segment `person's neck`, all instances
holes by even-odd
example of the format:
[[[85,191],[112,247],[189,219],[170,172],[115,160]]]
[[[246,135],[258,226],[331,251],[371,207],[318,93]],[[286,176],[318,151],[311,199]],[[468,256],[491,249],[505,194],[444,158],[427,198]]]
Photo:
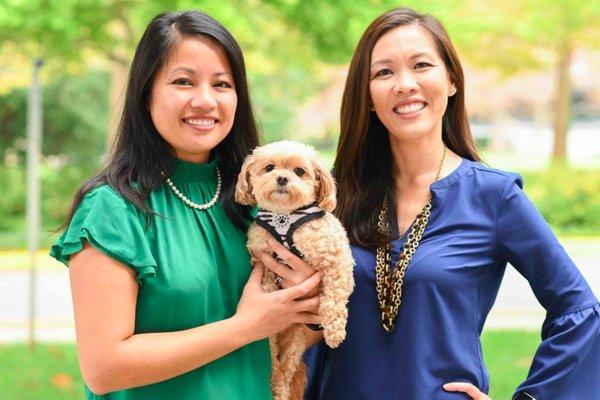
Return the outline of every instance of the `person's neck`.
[[[394,176],[397,186],[430,185],[439,169],[444,150],[443,142],[440,135],[429,137],[425,137],[414,140],[401,141],[390,136],[390,146],[394,161]]]

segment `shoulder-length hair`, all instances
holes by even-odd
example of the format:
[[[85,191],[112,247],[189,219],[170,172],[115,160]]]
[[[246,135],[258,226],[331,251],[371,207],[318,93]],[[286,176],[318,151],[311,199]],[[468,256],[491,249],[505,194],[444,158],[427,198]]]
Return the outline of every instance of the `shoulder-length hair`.
[[[148,25],[137,47],[130,70],[123,109],[115,141],[104,167],[80,187],[74,199],[64,224],[58,229],[64,229],[70,222],[78,205],[85,194],[97,186],[108,184],[144,213],[147,223],[154,214],[146,202],[151,191],[164,183],[161,170],[170,175],[175,165],[174,149],[160,135],[153,124],[148,106],[154,79],[165,63],[173,47],[183,39],[198,36],[204,36],[216,41],[225,50],[231,66],[237,97],[237,105],[232,129],[222,142],[211,152],[218,157],[218,166],[222,176],[222,192],[221,201],[230,219],[239,229],[246,230],[250,216],[249,207],[234,203],[234,192],[236,181],[244,159],[258,144],[259,137],[249,97],[245,65],[241,49],[229,31],[208,15],[197,11],[187,11],[175,13],[164,13],[156,16]]]
[[[475,161],[480,161],[469,127],[464,98],[464,75],[458,56],[445,29],[435,17],[425,14],[420,14],[409,8],[397,8],[383,14],[373,21],[363,34],[354,53],[350,66],[343,96],[340,116],[341,122],[341,132],[334,164],[334,173],[338,186],[338,206],[335,212],[348,232],[351,242],[365,246],[372,246],[385,243],[391,239],[389,234],[378,232],[378,219],[383,199],[387,198],[391,205],[395,203],[394,179],[392,173],[393,160],[390,147],[387,130],[374,112],[370,112],[370,96],[369,91],[371,58],[373,49],[379,38],[394,28],[415,24],[429,32],[457,90],[456,94],[448,99],[448,106],[443,116],[442,127],[442,139],[450,150],[463,157]],[[395,206],[391,211],[395,214]]]

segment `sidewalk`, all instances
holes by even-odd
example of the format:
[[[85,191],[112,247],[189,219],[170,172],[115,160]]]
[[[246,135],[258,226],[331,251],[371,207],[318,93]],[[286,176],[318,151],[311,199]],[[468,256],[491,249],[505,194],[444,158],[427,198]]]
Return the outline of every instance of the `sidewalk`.
[[[36,338],[42,341],[71,341],[75,339],[73,324],[72,306],[68,275],[68,269],[45,255],[40,262],[43,266],[37,275],[37,303]],[[486,322],[486,329],[519,328],[523,329],[540,330],[545,314],[543,308],[539,305],[527,283],[513,268],[508,266],[497,300]],[[23,260],[28,255],[12,253],[9,257],[4,257],[0,252],[0,342],[27,341],[28,290],[29,274],[28,270],[12,270],[5,264],[1,264],[7,260]],[[563,244],[598,297],[600,297],[600,238],[587,240],[564,240]]]

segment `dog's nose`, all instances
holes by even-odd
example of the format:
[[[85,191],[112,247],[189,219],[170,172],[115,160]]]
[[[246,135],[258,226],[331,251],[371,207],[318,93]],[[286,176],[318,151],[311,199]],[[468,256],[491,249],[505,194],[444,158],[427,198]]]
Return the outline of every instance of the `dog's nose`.
[[[288,183],[288,179],[287,177],[279,176],[277,178],[277,182],[279,186],[284,186]]]

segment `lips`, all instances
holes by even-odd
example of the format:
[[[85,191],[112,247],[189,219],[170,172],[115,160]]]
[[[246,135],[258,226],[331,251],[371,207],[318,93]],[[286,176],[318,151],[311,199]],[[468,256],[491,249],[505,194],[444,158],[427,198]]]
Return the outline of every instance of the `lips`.
[[[428,105],[422,101],[414,101],[412,102],[398,105],[393,108],[393,112],[400,115],[407,116],[415,114],[424,109]]]

